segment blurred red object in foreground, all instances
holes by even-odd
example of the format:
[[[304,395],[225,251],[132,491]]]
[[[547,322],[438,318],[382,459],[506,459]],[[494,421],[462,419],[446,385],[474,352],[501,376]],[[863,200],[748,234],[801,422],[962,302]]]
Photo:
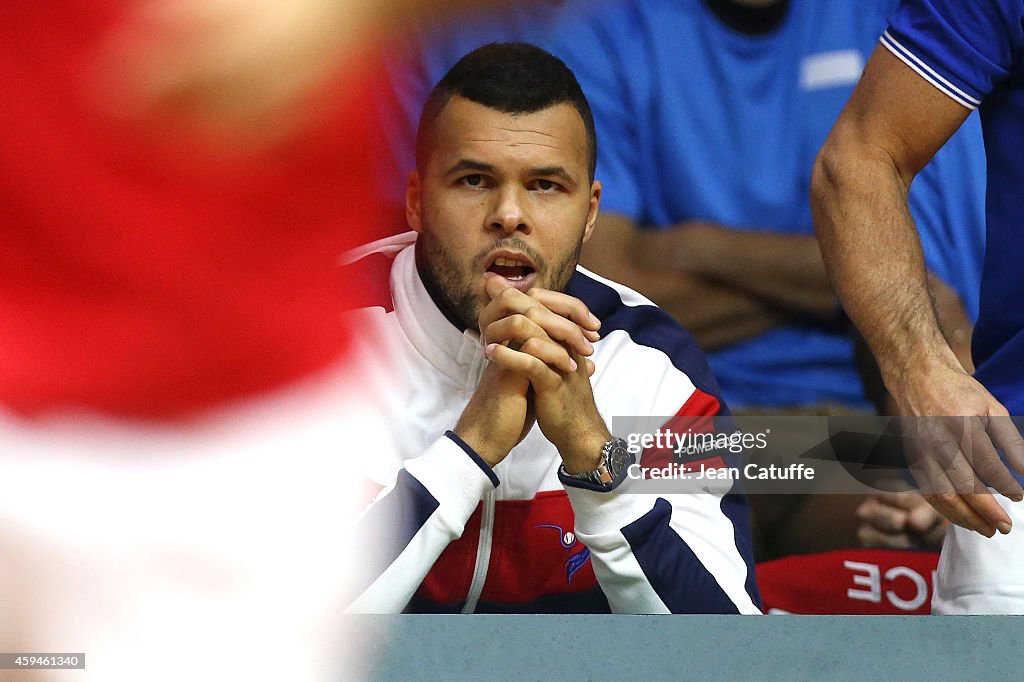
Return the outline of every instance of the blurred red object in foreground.
[[[117,109],[118,103],[143,101],[129,87],[140,82],[129,66],[134,55],[145,55],[144,33],[130,30],[140,20],[116,0],[69,0],[42,4],[7,3],[0,11],[5,37],[0,43],[0,78],[5,94],[0,120],[0,405],[27,415],[79,409],[142,418],[179,417],[277,387],[336,362],[344,354],[345,336],[337,315],[359,284],[341,281],[336,259],[341,252],[372,237],[380,221],[373,163],[381,136],[370,100],[375,69],[355,66],[351,56],[300,83],[304,86],[267,103],[263,118],[237,115],[238,129],[204,127],[166,107]]]

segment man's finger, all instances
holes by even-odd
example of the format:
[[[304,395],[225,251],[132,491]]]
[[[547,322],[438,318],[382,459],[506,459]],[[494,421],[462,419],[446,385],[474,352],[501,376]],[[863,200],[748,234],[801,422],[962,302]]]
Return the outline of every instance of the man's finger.
[[[522,343],[518,350],[535,357],[551,367],[569,373],[577,371],[578,366],[575,360],[568,354],[563,346],[552,341],[538,338],[531,338]]]
[[[513,315],[498,320],[488,325],[484,331],[484,337],[487,343],[497,343],[502,344],[508,341],[515,341],[521,351],[531,354],[544,362],[565,372],[575,372],[578,365],[562,345],[553,341],[541,327],[524,315]]]
[[[992,537],[997,530],[995,526],[987,522],[961,495],[954,493],[945,493],[938,495],[925,495],[926,500],[941,514],[951,522],[966,529],[977,532],[987,537]]]
[[[923,501],[919,493],[911,491],[903,492],[883,492],[873,497],[884,504],[910,511],[921,505]]]
[[[869,498],[857,508],[856,515],[869,526],[887,533],[896,533],[903,532],[906,526],[907,510],[885,504],[874,498]]]
[[[971,417],[967,419],[969,424],[965,431],[964,451],[968,453],[974,470],[986,484],[1008,498],[1017,501],[1024,499],[1024,489],[1002,462],[991,441],[985,425],[981,418]]]
[[[522,315],[527,317],[543,329],[548,336],[565,344],[581,355],[588,356],[594,353],[593,346],[576,323],[549,310],[539,301],[511,287],[501,277],[490,277],[486,285],[488,294],[493,296],[492,300],[481,312],[478,322],[481,330],[498,320],[511,315]]]
[[[585,337],[577,324],[549,310],[539,303],[535,304],[527,308],[523,314],[543,328],[551,338],[561,341],[581,355],[588,356],[593,354],[594,348],[590,341]]]
[[[562,378],[560,374],[551,368],[545,363],[532,355],[513,350],[505,346],[492,343],[485,347],[485,356],[492,362],[507,370],[514,372],[529,379],[536,392],[551,390],[561,384]]]
[[[952,434],[940,421],[926,418],[915,424],[918,428],[915,436],[908,441],[906,450],[908,463],[922,493],[928,495],[936,495],[950,493],[960,494],[975,491],[975,476],[960,449],[960,439]],[[956,481],[960,481],[960,487],[956,486]]]
[[[928,547],[940,547],[943,543],[949,524],[948,520],[936,513],[936,522],[927,530],[920,534],[924,545]]]
[[[857,531],[857,538],[860,545],[864,547],[877,547],[893,549],[909,549],[916,546],[914,540],[906,533],[886,533],[866,524],[859,527]]]
[[[1012,522],[1006,513],[985,487],[977,476],[966,456],[961,452],[958,456],[954,457],[951,465],[945,472],[951,484],[950,490],[961,497],[974,514],[982,519],[983,524],[973,529],[987,535],[990,528],[994,528],[1004,534],[1009,533]]]
[[[984,520],[986,527],[991,526],[1003,534],[1008,534],[1012,527],[1012,521],[1008,515],[991,493],[983,490],[978,492],[962,496],[966,502],[976,514]]]
[[[923,535],[927,535],[931,533],[936,525],[944,525],[944,520],[938,512],[933,508],[919,495],[915,495],[917,506],[909,510],[907,514],[906,527],[911,531]]]
[[[526,293],[555,313],[571,320],[581,327],[584,331],[599,335],[597,333],[601,326],[601,322],[580,299],[561,292],[538,288],[533,288]]]
[[[995,416],[987,418],[987,431],[996,447],[1000,449],[1006,457],[1008,462],[1019,474],[1024,475],[1024,440],[1016,426],[1009,416]],[[1020,498],[1010,498],[1020,502]]]
[[[936,456],[933,451],[922,452],[917,449],[921,442],[911,443],[909,454],[911,458],[910,464],[911,470],[926,500],[941,514],[955,524],[990,537],[995,533],[997,528],[995,522],[989,522],[958,491],[956,484],[949,479],[949,470],[956,462],[951,462],[947,454],[942,457]],[[976,501],[982,510],[992,514],[993,510],[980,499]],[[958,460],[962,468],[967,466],[961,455]],[[994,499],[989,496],[991,503],[1001,511]],[[1004,512],[1004,519],[994,519],[1009,522]],[[932,446],[941,445],[933,441]]]
[[[521,313],[525,311],[526,306],[533,303],[532,299],[524,301],[519,297],[528,298],[509,284],[503,277],[489,277],[485,282],[485,290],[490,299],[489,303],[481,310],[478,321],[481,330],[492,323],[511,314]]]

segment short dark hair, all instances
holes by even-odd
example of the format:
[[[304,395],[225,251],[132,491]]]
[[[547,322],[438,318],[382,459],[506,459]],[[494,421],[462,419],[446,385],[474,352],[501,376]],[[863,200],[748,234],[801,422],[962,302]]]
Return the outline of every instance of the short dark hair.
[[[534,113],[562,103],[570,104],[581,116],[586,130],[589,176],[594,179],[597,156],[596,133],[591,109],[574,74],[561,60],[540,48],[526,43],[492,43],[479,48],[462,57],[432,90],[421,113],[416,138],[416,163],[420,173],[424,171],[434,121],[452,97],[458,96],[507,114],[523,114]]]

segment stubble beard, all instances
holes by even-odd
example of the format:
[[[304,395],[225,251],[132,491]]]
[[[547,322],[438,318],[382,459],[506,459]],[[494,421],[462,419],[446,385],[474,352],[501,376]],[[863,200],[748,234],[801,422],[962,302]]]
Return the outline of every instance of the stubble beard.
[[[533,286],[561,292],[565,290],[574,272],[582,251],[582,237],[570,254],[550,268],[543,257],[518,237],[503,238],[482,250],[472,258],[466,268],[461,267],[451,251],[424,232],[418,238],[422,245],[425,268],[422,275],[432,281],[426,284],[443,298],[449,313],[457,318],[465,329],[478,330],[479,315],[486,303],[486,295],[479,294],[477,290],[485,259],[496,250],[504,248],[519,251],[528,255],[537,268],[538,276]]]

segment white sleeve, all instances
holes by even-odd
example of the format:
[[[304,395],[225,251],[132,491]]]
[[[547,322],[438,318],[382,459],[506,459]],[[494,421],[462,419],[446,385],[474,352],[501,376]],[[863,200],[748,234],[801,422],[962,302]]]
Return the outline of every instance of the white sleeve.
[[[397,613],[403,610],[437,559],[448,544],[462,535],[466,523],[486,491],[498,485],[498,479],[488,465],[454,433],[449,431],[432,445],[422,456],[405,462],[394,483],[383,491],[357,523],[355,546],[367,553],[352,563],[357,565],[356,596],[346,610],[351,613]]]
[[[743,497],[705,493],[662,495],[604,492],[577,487],[563,480],[574,511],[576,536],[589,548],[596,575],[614,613],[761,613],[751,597],[752,570],[737,547],[736,529],[730,512],[747,513]]]

